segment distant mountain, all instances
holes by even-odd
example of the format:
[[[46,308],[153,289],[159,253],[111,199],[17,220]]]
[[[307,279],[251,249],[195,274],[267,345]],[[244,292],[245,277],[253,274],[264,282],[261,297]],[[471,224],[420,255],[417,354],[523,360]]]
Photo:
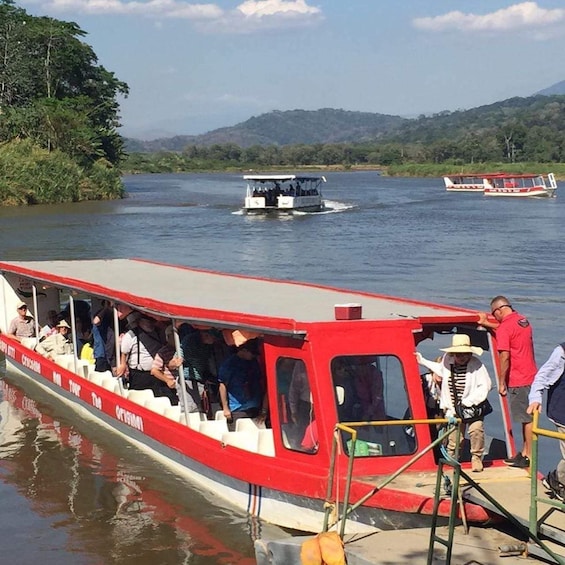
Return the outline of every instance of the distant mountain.
[[[275,111],[252,118],[235,126],[217,129],[207,133],[195,136],[178,136],[147,141],[125,138],[126,152],[137,152],[180,151],[188,145],[205,145],[232,143],[242,147],[276,145],[282,145],[373,141],[397,129],[407,120],[401,117],[376,113],[357,112],[326,108],[314,111],[299,110],[285,111]]]
[[[555,95],[565,95],[565,80],[539,91],[535,94],[548,96]]]
[[[241,147],[278,145],[357,143],[381,141],[385,142],[430,144],[440,140],[468,139],[472,136],[497,129],[507,124],[519,123],[526,128],[542,126],[558,130],[564,123],[564,95],[539,94],[531,97],[517,97],[467,110],[447,111],[411,119],[383,114],[346,111],[336,109],[276,111],[258,116],[231,127],[221,128],[201,135],[191,136],[178,136],[148,141],[125,139],[126,152],[133,153],[179,152],[189,145],[207,146],[232,143]],[[547,89],[556,89],[561,85],[565,94],[565,81]]]

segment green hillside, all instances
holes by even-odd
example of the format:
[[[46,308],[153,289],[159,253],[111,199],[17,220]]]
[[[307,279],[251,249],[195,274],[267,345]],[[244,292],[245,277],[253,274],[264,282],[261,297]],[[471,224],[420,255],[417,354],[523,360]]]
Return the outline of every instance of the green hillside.
[[[322,109],[315,111],[298,110],[286,111],[276,111],[258,116],[232,127],[221,128],[198,136],[178,136],[150,141],[142,141],[126,138],[126,150],[132,152],[181,151],[188,145],[207,146],[218,144],[232,143],[244,148],[254,146],[357,142],[379,139],[389,132],[396,130],[407,120],[401,117],[381,114],[330,109]]]
[[[526,98],[515,98],[476,108],[409,119],[393,116],[336,110],[273,112],[254,118],[233,127],[220,129],[198,137],[178,137],[141,144],[130,141],[127,145],[131,154],[125,164],[126,170],[134,172],[160,172],[257,168],[290,168],[314,166],[360,167],[367,166],[384,167],[389,174],[442,175],[452,170],[475,169],[479,163],[490,164],[484,168],[495,170],[503,168],[517,172],[537,172],[542,164],[565,163],[565,95],[545,96],[539,95]]]

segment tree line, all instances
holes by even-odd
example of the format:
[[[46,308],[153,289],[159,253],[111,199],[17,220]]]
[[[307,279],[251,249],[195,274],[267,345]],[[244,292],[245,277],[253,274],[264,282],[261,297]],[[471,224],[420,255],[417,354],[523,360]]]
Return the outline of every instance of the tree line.
[[[119,124],[117,95],[128,95],[128,86],[99,64],[95,52],[82,39],[86,34],[76,23],[61,21],[53,18],[31,16],[11,0],[0,0],[0,204],[16,204],[57,202],[120,197],[124,194],[119,167],[124,155],[122,139],[117,130]]]
[[[125,169],[132,172],[161,172],[281,167],[334,166],[344,167],[371,166],[401,171],[420,164],[422,170],[435,171],[466,167],[475,168],[495,164],[508,169],[526,163],[545,164],[565,163],[565,96],[537,96],[528,98],[516,98],[468,111],[444,112],[429,117],[425,116],[412,120],[403,120],[398,127],[372,141],[339,143],[261,144],[243,147],[231,142],[208,144],[189,144],[180,151],[160,151],[152,153],[131,153],[124,164]]]

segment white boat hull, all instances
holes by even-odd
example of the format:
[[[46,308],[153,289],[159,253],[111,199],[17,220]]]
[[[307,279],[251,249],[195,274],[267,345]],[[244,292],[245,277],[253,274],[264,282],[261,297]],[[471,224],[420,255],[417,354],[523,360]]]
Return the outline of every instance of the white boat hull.
[[[284,196],[280,196],[276,206],[267,206],[265,197],[246,197],[245,201],[244,210],[248,213],[293,212],[293,211],[316,212],[321,210],[323,206],[322,198],[318,196],[304,196],[300,197]]]
[[[549,190],[542,187],[538,188],[525,189],[515,188],[507,188],[485,189],[484,192],[484,196],[507,197],[537,197],[535,198],[544,197],[555,197],[554,190]]]

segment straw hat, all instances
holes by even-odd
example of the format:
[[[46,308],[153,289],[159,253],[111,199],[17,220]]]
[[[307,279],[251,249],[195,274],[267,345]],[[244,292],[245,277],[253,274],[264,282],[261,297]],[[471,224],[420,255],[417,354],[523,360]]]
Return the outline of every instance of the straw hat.
[[[470,353],[475,354],[480,356],[483,352],[482,348],[471,345],[470,338],[468,335],[462,334],[454,334],[452,337],[452,345],[446,348],[442,348],[441,351],[444,351],[448,353]]]
[[[68,323],[64,320],[61,320],[56,326],[57,328],[62,327],[71,329]]]

